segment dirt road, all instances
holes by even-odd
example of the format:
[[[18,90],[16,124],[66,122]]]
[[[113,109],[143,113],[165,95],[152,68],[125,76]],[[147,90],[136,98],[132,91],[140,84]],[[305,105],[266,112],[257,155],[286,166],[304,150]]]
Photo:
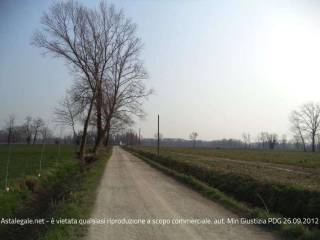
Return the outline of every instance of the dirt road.
[[[159,220],[164,219],[170,220],[170,224],[165,225],[155,224],[100,224],[90,225],[87,240],[104,239],[113,240],[125,240],[130,239],[145,240],[154,239],[152,240],[179,239],[186,240],[190,239],[231,240],[246,240],[250,239],[265,240],[277,239],[272,234],[252,225],[208,224],[172,224],[173,219],[203,219],[207,218],[219,220],[223,218],[226,222],[227,218],[233,218],[238,219],[238,217],[229,211],[217,204],[205,198],[169,177],[154,169],[141,160],[115,146],[113,150],[113,154],[107,165],[99,190],[92,218],[98,218],[131,219]]]

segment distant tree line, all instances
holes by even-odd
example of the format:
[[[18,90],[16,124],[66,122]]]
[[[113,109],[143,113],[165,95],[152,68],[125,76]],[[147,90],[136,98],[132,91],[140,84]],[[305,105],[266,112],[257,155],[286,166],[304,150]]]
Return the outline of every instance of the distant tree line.
[[[290,129],[293,134],[291,139],[288,139],[286,135],[279,136],[278,134],[271,132],[261,132],[253,139],[249,133],[242,133],[242,139],[225,139],[208,141],[198,140],[197,141],[198,133],[194,131],[189,136],[189,140],[177,138],[164,138],[161,133],[161,146],[186,147],[225,148],[269,149],[271,150],[278,149],[285,149],[305,151],[320,151],[320,106],[318,103],[310,102],[302,105],[296,110],[292,111],[289,118],[290,122]],[[155,134],[153,138],[140,139],[139,144],[154,146],[157,144],[157,134]],[[137,144],[137,141],[122,141],[126,144]]]
[[[265,142],[257,141],[253,141],[249,144],[240,139],[222,139],[218,140],[196,140],[196,148],[213,148],[222,149],[226,148],[243,149],[288,149],[292,150],[297,149],[293,142],[288,142],[284,145],[279,141],[276,142],[276,144],[272,143]],[[178,138],[163,138],[161,141],[161,146],[184,147],[194,147],[194,141],[186,139]],[[148,146],[156,146],[156,140],[153,138],[145,138],[141,140],[141,144]]]
[[[10,115],[6,121],[4,126],[2,130],[0,130],[0,142],[9,144],[14,143],[36,144],[40,141],[42,142],[46,139],[52,137],[52,132],[47,126],[45,122],[42,118],[34,118],[27,116],[22,124],[17,124],[15,115]]]
[[[76,134],[61,134],[61,136],[57,136],[57,133],[49,127],[43,119],[39,117],[35,118],[28,116],[21,123],[17,123],[15,115],[11,114],[4,123],[5,123],[0,132],[0,144],[25,144],[29,145],[42,144],[72,144],[79,145],[82,132],[80,131],[76,132]],[[94,130],[89,130],[87,134],[87,144],[94,144],[96,138],[96,134]]]
[[[294,110],[290,116],[291,129],[293,134],[292,138],[288,140],[286,135],[279,135],[275,133],[265,132],[261,132],[253,139],[249,133],[242,133],[242,139],[226,139],[207,141],[197,140],[199,134],[194,131],[189,136],[189,140],[176,138],[164,138],[162,133],[160,133],[161,146],[189,147],[222,148],[272,149],[283,149],[307,151],[320,151],[320,134],[319,130],[320,114],[320,108],[318,104],[314,103],[308,103],[301,106],[298,110]],[[72,112],[71,103],[65,99],[55,111],[56,117],[56,122],[72,127],[72,135],[65,135],[61,137],[55,137],[42,118],[27,116],[21,124],[17,124],[16,119],[14,115],[10,115],[6,121],[4,127],[0,131],[0,143],[17,143],[34,144],[46,142],[49,143],[80,144],[80,140],[82,135],[82,131],[77,131],[76,120],[72,120],[73,114],[70,114],[70,119],[66,118],[68,109]],[[132,129],[127,129],[127,125],[119,124],[112,127],[110,132],[111,136],[109,143],[116,145],[122,144],[125,145],[144,145],[155,146],[157,142],[157,134],[152,138],[144,138]],[[97,134],[93,123],[87,133],[87,143],[92,144],[96,143]]]
[[[112,138],[111,139],[110,143],[116,145],[137,145],[141,144],[141,136],[133,130],[131,129],[130,129],[122,133],[120,133],[114,134]]]

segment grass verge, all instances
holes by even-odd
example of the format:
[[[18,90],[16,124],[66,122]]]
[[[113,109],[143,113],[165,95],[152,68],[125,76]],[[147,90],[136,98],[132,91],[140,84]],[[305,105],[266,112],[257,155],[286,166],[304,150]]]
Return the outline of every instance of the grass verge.
[[[219,190],[192,176],[183,172],[177,171],[169,164],[164,166],[162,161],[157,161],[157,157],[150,158],[150,157],[143,154],[143,152],[130,148],[126,147],[125,149],[129,151],[152,166],[158,169],[168,175],[173,177],[181,182],[185,183],[191,188],[196,190],[206,197],[210,199],[220,203],[229,209],[241,216],[249,218],[258,218],[263,219],[274,218],[278,218],[282,216],[270,213],[260,208],[253,208],[242,202],[238,201],[232,197],[228,196],[224,193]],[[313,240],[320,239],[320,233],[318,229],[310,229],[300,224],[296,225],[284,224],[270,224],[266,225],[262,225],[267,227],[267,228],[276,232],[285,239]]]
[[[40,178],[28,177],[23,181],[16,184],[9,193],[3,192],[0,193],[0,214],[1,218],[16,218],[21,219],[32,218],[49,220],[43,224],[29,225],[31,224],[21,225],[12,225],[0,224],[0,239],[33,239],[44,239],[48,240],[53,239],[78,239],[84,236],[87,230],[87,226],[76,224],[50,224],[51,218],[58,219],[73,219],[88,218],[96,196],[96,190],[105,168],[105,166],[111,154],[111,148],[100,152],[97,161],[90,163],[81,171],[78,162],[74,161],[70,163],[61,164],[58,168],[46,171]]]
[[[96,197],[96,192],[101,178],[105,169],[106,164],[111,155],[111,148],[99,153],[98,161],[92,163],[92,166],[88,168],[84,175],[82,179],[72,191],[69,198],[65,201],[61,202],[58,206],[53,218],[58,219],[85,219],[90,217],[91,211],[95,201]],[[62,225],[51,225],[45,233],[41,235],[39,239],[44,240],[53,240],[57,239],[62,240],[66,239],[71,240],[77,240],[83,238],[86,234],[88,229],[88,225],[82,225],[76,224],[68,225],[64,224]]]

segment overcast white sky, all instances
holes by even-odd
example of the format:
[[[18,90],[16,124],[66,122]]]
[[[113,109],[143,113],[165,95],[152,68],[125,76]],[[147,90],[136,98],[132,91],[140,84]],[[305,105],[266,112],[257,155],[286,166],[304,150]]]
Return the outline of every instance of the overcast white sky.
[[[200,139],[241,138],[242,132],[247,132],[254,136],[261,131],[270,131],[289,135],[288,113],[304,102],[320,100],[320,6],[318,1],[258,1],[225,1],[185,0],[167,1],[136,0],[114,1],[115,5],[124,9],[125,13],[138,24],[138,33],[145,44],[143,58],[150,76],[147,85],[155,90],[155,94],[151,96],[145,106],[147,116],[144,121],[138,121],[134,128],[140,129],[145,137],[152,137],[156,131],[156,119],[159,112],[161,120],[161,131],[165,137],[173,137],[188,138],[189,132],[198,131]],[[39,116],[49,121],[52,117],[54,108],[72,82],[72,78],[62,59],[54,59],[49,56],[43,57],[40,50],[31,46],[30,41],[33,31],[39,27],[40,18],[43,12],[48,9],[51,1],[29,0],[0,0],[0,127],[8,115],[14,113],[20,123],[26,115]],[[82,0],[86,5],[95,6],[97,1]]]

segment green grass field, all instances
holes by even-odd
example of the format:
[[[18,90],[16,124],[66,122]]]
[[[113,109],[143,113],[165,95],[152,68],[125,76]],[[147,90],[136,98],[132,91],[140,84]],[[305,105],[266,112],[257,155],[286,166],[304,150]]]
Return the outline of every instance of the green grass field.
[[[89,218],[95,199],[96,190],[108,159],[111,155],[111,148],[101,150],[97,156],[97,160],[80,168],[80,163],[74,159],[75,151],[75,145],[62,145],[60,146],[51,144],[44,147],[41,145],[12,145],[11,151],[8,145],[0,145],[0,162],[1,166],[0,171],[1,182],[0,199],[0,216],[6,218],[43,218],[50,219],[53,217],[57,219],[64,218]],[[77,225],[65,225],[45,223],[45,225],[24,225],[26,226],[0,224],[0,239],[78,239],[83,237],[87,230],[87,226]],[[6,192],[5,187],[6,166],[10,150],[9,175],[9,183],[10,191]],[[41,177],[37,177],[40,171],[40,161],[42,158]]]
[[[11,152],[9,161],[8,176],[8,185],[10,186],[15,181],[28,175],[38,176],[39,173],[53,167],[57,164],[62,163],[67,161],[71,161],[75,151],[75,147],[72,145],[61,145],[59,153],[59,146],[53,144],[49,145],[45,145],[44,150],[42,145],[11,145]],[[0,188],[3,189],[5,188],[6,171],[10,149],[8,145],[0,145]],[[43,156],[41,157],[42,150],[43,148]]]

